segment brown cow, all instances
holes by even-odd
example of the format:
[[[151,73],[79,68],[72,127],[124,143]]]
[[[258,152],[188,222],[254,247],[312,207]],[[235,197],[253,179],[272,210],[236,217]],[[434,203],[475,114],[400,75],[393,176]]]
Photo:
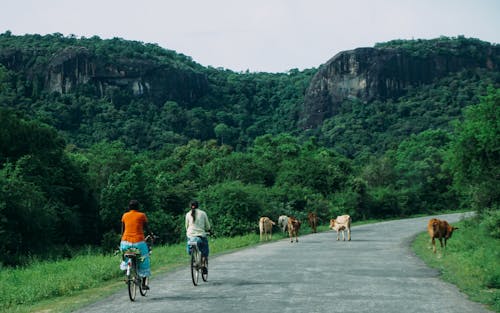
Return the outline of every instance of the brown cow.
[[[264,236],[264,238],[265,240],[272,239],[272,226],[276,224],[273,221],[267,217],[261,217],[259,221],[260,239],[262,241]]]
[[[297,243],[298,241],[298,234],[300,229],[301,223],[299,220],[292,216],[291,215],[288,219],[288,230],[291,242],[293,242],[293,239],[294,235]]]
[[[341,215],[343,216],[339,216],[335,219],[331,219],[330,222],[330,229],[336,230],[337,232],[337,242],[339,239],[339,231],[341,231],[343,236],[343,240],[345,241],[345,231],[347,231],[348,235],[348,241],[352,240],[351,239],[351,229],[350,231],[351,223],[351,219],[349,215]]]
[[[436,248],[435,241],[436,237],[440,242],[441,248],[446,248],[447,239],[451,238],[452,234],[454,230],[458,229],[458,227],[454,227],[444,220],[440,220],[433,217],[428,223],[427,227],[429,235],[431,238],[431,243],[433,247],[433,252],[436,253]],[[444,246],[443,243],[443,237],[444,239]]]
[[[311,228],[313,233],[316,233],[317,231],[318,218],[316,214],[317,213],[311,212],[309,213],[308,214],[308,222]]]

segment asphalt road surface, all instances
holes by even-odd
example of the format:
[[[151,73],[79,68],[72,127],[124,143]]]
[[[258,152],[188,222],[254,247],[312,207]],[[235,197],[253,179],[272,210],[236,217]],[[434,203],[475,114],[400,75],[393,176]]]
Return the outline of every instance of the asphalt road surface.
[[[219,312],[223,313],[236,312],[244,313],[259,312],[297,312],[304,313],[319,312],[420,313],[424,312],[455,313],[475,313],[490,312],[482,305],[472,302],[454,286],[439,279],[439,272],[429,268],[411,252],[410,244],[415,235],[425,230],[429,218],[425,217],[358,226],[352,228],[352,241],[336,241],[336,233],[332,231],[299,237],[299,243],[291,243],[287,240],[264,244],[229,254],[211,257],[210,262],[208,282],[202,282],[196,287],[192,284],[188,265],[173,272],[151,278],[151,289],[145,298],[138,293],[135,303],[129,300],[126,288],[110,297],[84,308],[80,312],[176,312]],[[463,213],[439,216],[452,222],[462,219]],[[453,237],[447,244],[453,245]]]

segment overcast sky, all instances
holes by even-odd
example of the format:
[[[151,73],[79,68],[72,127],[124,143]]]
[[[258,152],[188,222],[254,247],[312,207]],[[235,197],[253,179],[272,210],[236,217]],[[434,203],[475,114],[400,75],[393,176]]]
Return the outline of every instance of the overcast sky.
[[[285,72],[294,68],[302,69],[316,67],[324,63],[340,51],[349,50],[359,47],[372,47],[375,43],[398,39],[428,39],[442,36],[455,37],[459,35],[476,38],[493,43],[500,43],[500,0],[285,0],[79,0],[3,0],[0,9],[0,33],[10,30],[14,35],[61,33],[66,36],[71,35],[90,37],[96,35],[104,39],[116,37],[150,43],[190,56],[195,61],[205,66],[220,67],[236,71],[267,72]]]

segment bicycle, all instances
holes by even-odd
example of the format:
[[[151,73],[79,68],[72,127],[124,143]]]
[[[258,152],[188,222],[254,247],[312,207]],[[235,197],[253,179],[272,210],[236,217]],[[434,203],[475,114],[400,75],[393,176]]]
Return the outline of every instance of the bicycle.
[[[131,301],[135,301],[137,289],[139,289],[141,296],[145,296],[150,288],[143,288],[142,278],[138,275],[138,268],[139,264],[138,260],[141,259],[141,261],[152,253],[152,244],[156,236],[148,235],[145,239],[148,246],[149,251],[147,255],[142,255],[138,248],[129,248],[123,252],[123,260],[126,260],[126,273],[125,283],[127,284],[129,297]],[[144,282],[146,287],[149,285],[149,279],[150,278],[146,277]]]
[[[208,258],[202,257],[201,252],[199,246],[202,243],[201,238],[198,237],[190,238],[188,243],[190,251],[191,257],[191,275],[194,286],[197,286],[198,284],[200,273],[201,273],[202,280],[206,282],[208,278]]]

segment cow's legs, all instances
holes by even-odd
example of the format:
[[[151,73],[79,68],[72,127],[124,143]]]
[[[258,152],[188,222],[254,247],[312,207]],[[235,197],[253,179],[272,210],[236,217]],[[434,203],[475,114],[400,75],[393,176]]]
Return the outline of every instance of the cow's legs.
[[[339,241],[339,231],[337,229],[337,241]]]
[[[431,242],[433,248],[433,252],[436,253],[436,250],[435,239],[436,238],[432,237]]]
[[[351,233],[350,228],[347,229],[348,237],[348,241],[351,241]]]

